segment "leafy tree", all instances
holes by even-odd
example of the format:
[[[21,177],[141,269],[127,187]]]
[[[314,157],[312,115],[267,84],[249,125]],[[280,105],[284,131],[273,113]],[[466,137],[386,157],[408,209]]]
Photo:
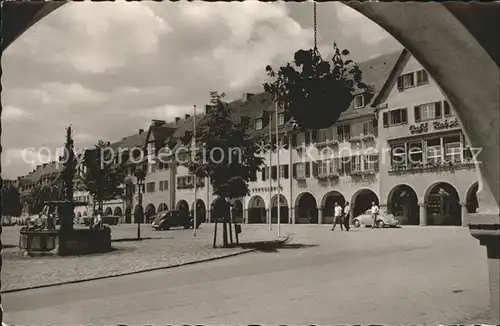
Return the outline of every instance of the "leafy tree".
[[[203,150],[194,152],[189,163],[189,170],[198,177],[209,177],[214,195],[219,198],[215,202],[224,203],[227,209],[219,207],[215,210],[222,211],[223,233],[223,245],[228,246],[227,231],[227,224],[229,217],[228,199],[240,198],[249,194],[248,183],[252,177],[260,168],[263,163],[263,159],[256,156],[258,149],[255,143],[247,136],[248,126],[234,121],[231,110],[223,100],[225,93],[210,92],[211,102],[211,109],[197,126],[196,135],[196,144],[203,145]],[[216,225],[214,233],[214,244],[216,240]]]
[[[27,201],[29,206],[28,211],[29,209],[30,214],[36,214],[42,211],[47,201],[56,201],[63,200],[63,196],[61,186],[57,178],[54,182],[48,183],[39,183],[34,186],[29,193]]]
[[[113,151],[105,150],[109,147],[110,143],[99,140],[94,149],[85,151],[83,163],[86,169],[85,173],[82,180],[85,187],[93,197],[94,205],[98,205],[97,211],[102,214],[103,203],[105,201],[123,197],[123,191],[122,186],[125,180],[125,167],[123,163],[114,163],[112,159]]]
[[[363,89],[368,87],[362,81],[362,73],[357,64],[350,60],[344,60],[343,57],[350,54],[348,50],[340,50],[334,42],[333,48],[334,52],[331,62],[324,60],[317,49],[301,50],[295,52],[293,66],[290,62],[275,71],[269,64],[265,69],[272,82],[264,83],[264,90],[272,95],[275,101],[302,127],[309,129],[320,129],[329,127],[337,121],[341,113],[347,109],[352,101],[356,88]]]
[[[9,216],[20,216],[22,211],[21,198],[20,194],[17,188],[11,183],[4,183],[1,189],[1,198],[2,202],[1,205],[2,211],[2,215]]]

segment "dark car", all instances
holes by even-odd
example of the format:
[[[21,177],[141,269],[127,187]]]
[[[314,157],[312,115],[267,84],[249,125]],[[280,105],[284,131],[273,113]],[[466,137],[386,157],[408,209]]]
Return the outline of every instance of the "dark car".
[[[176,210],[171,210],[169,211],[165,211],[155,214],[157,215],[152,216],[152,220],[151,225],[155,230],[168,230],[172,227],[183,227],[186,229],[192,228],[194,219],[189,214],[182,211]],[[201,225],[201,220],[197,220],[197,228]]]
[[[102,218],[103,224],[114,225],[118,225],[119,221],[121,217],[119,216],[107,215],[109,216],[103,216]]]

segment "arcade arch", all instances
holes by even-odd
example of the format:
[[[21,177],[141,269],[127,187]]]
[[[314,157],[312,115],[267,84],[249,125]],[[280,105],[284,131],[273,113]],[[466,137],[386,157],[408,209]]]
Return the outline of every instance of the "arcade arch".
[[[286,197],[280,193],[279,202],[280,223],[289,223],[289,214],[288,203]],[[278,195],[274,195],[271,200],[271,223],[277,223],[278,213]]]
[[[475,182],[469,189],[467,192],[466,197],[466,202],[467,212],[470,213],[477,213],[478,211],[479,205],[477,195],[478,189],[479,187],[478,182]]]
[[[249,200],[248,209],[248,223],[266,223],[266,208],[265,203],[262,197],[256,195]]]
[[[164,203],[163,202],[159,204],[157,211],[160,212],[166,211],[168,210],[168,206]]]
[[[184,200],[180,200],[177,204],[175,209],[184,214],[189,214],[189,207],[188,203]]]
[[[127,206],[125,210],[125,223],[132,223],[132,208],[131,206]]]
[[[372,206],[372,202],[379,206],[379,200],[375,192],[370,189],[364,188],[357,191],[353,196],[351,202],[352,211],[353,213],[353,218],[362,214]]]
[[[149,223],[152,216],[156,214],[156,210],[154,205],[151,203],[150,203],[146,206],[145,211],[145,223]]]
[[[118,206],[114,209],[114,213],[113,215],[117,216],[122,217],[123,214],[122,209],[122,208]]]
[[[345,197],[338,191],[333,190],[327,193],[323,198],[321,203],[321,207],[323,211],[323,224],[329,224],[333,223],[334,209],[336,201],[340,206],[344,207],[346,202]]]
[[[241,200],[237,199],[233,201],[232,212],[233,221],[234,221],[237,223],[243,223],[243,205]]]
[[[212,202],[211,207],[211,217],[213,221],[218,220],[216,221],[222,222],[224,218],[229,218],[230,214],[230,204],[225,200],[221,198],[217,198]]]
[[[413,188],[408,185],[404,184],[400,184],[393,187],[390,191],[388,195],[387,202],[388,211],[393,214],[396,219],[403,225],[419,225],[419,214],[418,197],[416,193]]]
[[[201,221],[206,222],[206,206],[203,200],[199,199],[197,199],[196,202],[196,219]],[[191,208],[191,213],[194,218],[194,214],[195,204],[193,201],[193,204]]]
[[[455,225],[460,226],[462,221],[459,195],[455,187],[448,183],[444,182],[438,182],[430,185],[425,194],[424,200],[427,205],[427,217],[429,225]]]
[[[106,216],[110,216],[113,215],[113,212],[111,207],[107,207],[104,212],[105,217]]]
[[[307,192],[303,192],[297,197],[295,206],[296,208],[295,220],[297,224],[314,224],[318,223],[318,211],[316,199],[311,193]]]

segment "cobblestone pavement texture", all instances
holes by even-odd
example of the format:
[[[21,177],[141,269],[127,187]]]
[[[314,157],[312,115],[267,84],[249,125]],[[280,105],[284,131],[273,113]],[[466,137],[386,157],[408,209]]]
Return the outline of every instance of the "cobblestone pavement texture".
[[[304,248],[286,248],[271,252],[255,252],[240,256],[201,264],[77,284],[4,294],[5,321],[12,324],[93,325],[196,324],[268,324],[316,324],[325,325],[348,324],[407,324],[430,325],[464,323],[468,324],[479,323],[498,324],[486,318],[488,311],[488,268],[485,250],[469,233],[468,228],[418,227],[384,230],[354,229],[349,232],[329,232],[329,226],[283,226],[282,234],[292,233],[292,244],[305,244]],[[270,234],[266,227],[260,227],[262,234]],[[247,226],[247,236],[254,227]]]
[[[218,249],[212,249],[213,225],[203,225],[197,231],[197,235],[193,237],[193,230],[175,229],[167,231],[153,231],[150,227],[142,226],[141,230],[142,236],[146,240],[134,241],[137,236],[137,229],[135,225],[111,226],[112,232],[113,244],[114,251],[110,253],[83,256],[63,257],[24,257],[19,254],[17,246],[19,234],[19,227],[5,227],[2,236],[2,240],[5,247],[2,252],[3,261],[2,272],[2,291],[40,286],[95,278],[165,267],[227,256],[248,251],[240,248]],[[244,242],[262,240],[272,240],[271,234],[260,232],[265,229],[243,227],[244,232],[240,236],[240,241]],[[222,233],[219,229],[218,236]]]

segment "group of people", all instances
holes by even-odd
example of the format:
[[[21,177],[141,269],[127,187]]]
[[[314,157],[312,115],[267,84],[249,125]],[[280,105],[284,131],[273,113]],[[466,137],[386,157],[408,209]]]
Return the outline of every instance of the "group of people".
[[[349,202],[346,202],[344,208],[337,203],[339,202],[335,202],[334,211],[334,216],[333,225],[331,231],[335,230],[337,224],[340,224],[341,232],[345,228],[348,232],[350,228],[350,206]],[[372,202],[371,211],[371,217],[373,221],[372,224],[372,229],[375,229],[377,219],[379,214],[379,208],[374,201]]]

